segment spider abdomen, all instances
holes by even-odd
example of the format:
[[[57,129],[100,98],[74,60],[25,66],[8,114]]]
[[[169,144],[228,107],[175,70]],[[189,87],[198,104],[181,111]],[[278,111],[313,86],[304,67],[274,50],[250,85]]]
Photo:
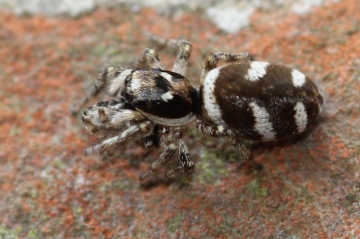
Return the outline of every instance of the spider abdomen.
[[[211,127],[216,126],[221,126],[230,131],[239,138],[263,141],[272,141],[292,137],[301,134],[313,126],[321,111],[323,100],[315,84],[307,77],[297,70],[278,65],[272,65],[266,62],[260,62],[254,61],[226,65],[211,70],[207,75],[201,87],[202,107],[202,116],[204,124]]]

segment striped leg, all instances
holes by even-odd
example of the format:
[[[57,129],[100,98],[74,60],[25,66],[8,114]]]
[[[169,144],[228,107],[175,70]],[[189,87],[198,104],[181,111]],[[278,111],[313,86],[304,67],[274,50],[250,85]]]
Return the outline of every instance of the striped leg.
[[[146,121],[144,122],[137,124],[139,125],[134,125],[130,127],[116,136],[109,138],[94,146],[86,149],[85,154],[85,155],[89,155],[99,151],[101,154],[109,150],[113,150],[115,146],[116,147],[126,142],[131,141],[135,141],[146,136],[147,136],[152,133],[153,130],[155,125],[150,121]]]
[[[179,39],[169,39],[161,38],[152,34],[148,33],[146,33],[147,37],[156,44],[160,46],[161,47],[166,47],[178,49],[177,58],[175,62],[173,68],[172,72],[173,71],[179,74],[184,75],[186,74],[188,59],[190,58],[192,47],[191,43],[185,40]]]
[[[189,153],[188,147],[184,141],[180,139],[181,135],[182,128],[177,128],[168,136],[163,138],[163,144],[165,148],[164,152],[162,153],[157,161],[153,162],[149,170],[144,173],[140,178],[140,181],[144,179],[149,175],[156,172],[171,159],[171,158],[178,150],[178,155],[180,162],[180,166],[176,168],[169,170],[166,175],[169,178],[173,178],[188,174],[193,170],[194,164]]]
[[[169,178],[174,178],[185,175],[191,173],[194,167],[194,162],[193,162],[191,157],[187,146],[183,140],[179,140],[179,145],[178,143],[179,151],[179,157],[181,165],[178,167],[171,170],[167,172],[166,176]]]
[[[143,52],[141,57],[137,63],[135,67],[141,69],[162,69],[161,61],[158,54],[154,49],[146,48]]]
[[[253,156],[250,150],[248,149],[240,142],[237,139],[232,133],[221,126],[206,126],[202,121],[198,120],[197,123],[198,127],[202,134],[207,135],[214,137],[220,137],[227,138],[229,141],[245,160],[247,162],[252,166],[254,165],[255,168],[258,168],[258,166],[253,160]]]
[[[90,99],[95,97],[102,91],[110,85],[112,80],[120,75],[122,71],[125,71],[121,67],[109,66],[104,69],[98,76],[93,86],[88,95],[85,96],[80,100],[72,107],[71,112],[73,115],[77,115],[82,107],[87,103],[88,103]],[[152,49],[147,48],[143,52],[141,57],[137,63],[135,68],[148,69],[160,69],[162,68],[160,59],[156,51]],[[109,92],[111,94],[115,94],[110,92]]]
[[[152,163],[150,169],[140,176],[140,180],[144,180],[147,176],[159,170],[162,166],[168,162],[175,153],[177,148],[176,144],[172,143],[166,146],[165,145],[165,150],[160,156],[158,160]]]

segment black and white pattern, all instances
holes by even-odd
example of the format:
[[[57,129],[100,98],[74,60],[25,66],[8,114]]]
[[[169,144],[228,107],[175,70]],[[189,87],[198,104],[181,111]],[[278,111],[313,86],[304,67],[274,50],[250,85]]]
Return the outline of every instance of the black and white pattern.
[[[303,103],[299,101],[300,102],[297,102],[294,108],[295,113],[294,115],[295,121],[298,131],[298,133],[303,133],[305,130],[307,126],[308,122],[308,118],[305,107]]]
[[[255,61],[250,63],[250,68],[249,68],[247,73],[245,76],[246,79],[250,81],[256,81],[263,77],[266,73],[267,66],[270,64],[267,62],[257,62]]]
[[[200,80],[200,89],[196,88],[182,75],[186,73],[187,62],[191,52],[191,44],[184,40],[168,40],[151,36],[160,45],[178,48],[178,55],[172,71],[163,70],[160,59],[156,51],[152,49],[145,49],[140,59],[133,69],[124,69],[111,66],[105,69],[98,77],[90,95],[95,96],[105,88],[113,100],[101,102],[88,108],[83,112],[82,119],[88,131],[104,139],[101,143],[87,149],[85,153],[90,154],[95,152],[111,154],[115,150],[131,141],[142,142],[145,147],[149,147],[162,145],[165,149],[157,161],[152,164],[149,170],[142,175],[141,179],[158,170],[177,152],[179,160],[179,166],[168,171],[167,176],[171,178],[190,173],[194,167],[187,145],[181,138],[183,130],[185,125],[195,120],[201,132],[214,137],[225,137],[249,161],[252,157],[252,153],[241,144],[242,140],[266,141],[273,141],[290,138],[302,134],[314,125],[322,109],[323,99],[316,86],[309,78],[297,70],[278,65],[274,65],[267,62],[254,61],[248,53],[232,54],[218,52],[210,55],[205,61]],[[82,102],[86,103],[90,98],[85,97]],[[217,67],[218,62],[224,62],[221,66]]]
[[[261,135],[263,140],[268,141],[275,140],[276,136],[276,134],[274,130],[272,122],[270,120],[270,116],[265,107],[262,107],[255,103],[257,102],[251,102],[249,105],[251,108],[255,122],[253,129],[255,131]]]
[[[210,70],[204,80],[202,88],[203,108],[202,114],[204,118],[205,125],[220,125],[234,132],[239,138],[251,140],[264,141],[272,141],[292,137],[300,134],[306,131],[316,119],[321,111],[322,102],[322,98],[313,82],[300,72],[296,70],[277,65],[272,65],[266,62],[243,62],[227,65]],[[308,115],[308,111],[312,111]]]

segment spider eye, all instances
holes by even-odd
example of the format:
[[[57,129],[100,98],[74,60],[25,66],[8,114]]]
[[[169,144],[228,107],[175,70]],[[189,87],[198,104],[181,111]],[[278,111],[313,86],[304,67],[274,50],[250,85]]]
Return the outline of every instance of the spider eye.
[[[125,79],[125,83],[126,83],[130,82],[132,77],[130,76],[132,75],[128,75]]]
[[[133,100],[133,92],[127,89],[125,90],[121,93],[122,98],[123,97],[125,97],[123,98],[127,100],[125,101],[132,102]]]

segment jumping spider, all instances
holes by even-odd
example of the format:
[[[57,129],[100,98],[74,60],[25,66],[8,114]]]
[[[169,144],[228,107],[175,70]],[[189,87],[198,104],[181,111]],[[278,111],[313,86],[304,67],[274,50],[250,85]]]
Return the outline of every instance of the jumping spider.
[[[177,151],[180,162],[179,166],[167,172],[166,176],[172,178],[190,173],[193,169],[194,165],[185,142],[181,138],[185,125],[195,120],[200,131],[204,134],[216,137],[224,137],[248,160],[252,160],[252,153],[241,144],[241,140],[266,141],[273,141],[290,138],[301,134],[313,125],[321,111],[323,100],[315,84],[307,77],[296,70],[277,65],[272,65],[266,62],[253,61],[248,53],[230,54],[218,52],[210,55],[206,59],[200,79],[200,89],[196,88],[184,77],[192,47],[188,41],[182,40],[168,40],[158,38],[154,39],[162,45],[177,48],[178,52],[172,71],[168,71],[163,69],[157,52],[153,49],[145,49],[140,59],[134,68],[127,69],[111,66],[106,68],[98,77],[91,93],[91,98],[104,89],[114,99],[101,102],[88,108],[83,112],[82,119],[88,131],[101,138],[106,138],[100,143],[85,150],[87,155],[97,152],[102,153],[110,153],[131,141],[141,141],[147,147],[163,145],[165,149],[158,159],[152,163],[150,169],[141,176],[141,180],[150,173],[158,171]],[[217,67],[219,60],[224,64]]]

